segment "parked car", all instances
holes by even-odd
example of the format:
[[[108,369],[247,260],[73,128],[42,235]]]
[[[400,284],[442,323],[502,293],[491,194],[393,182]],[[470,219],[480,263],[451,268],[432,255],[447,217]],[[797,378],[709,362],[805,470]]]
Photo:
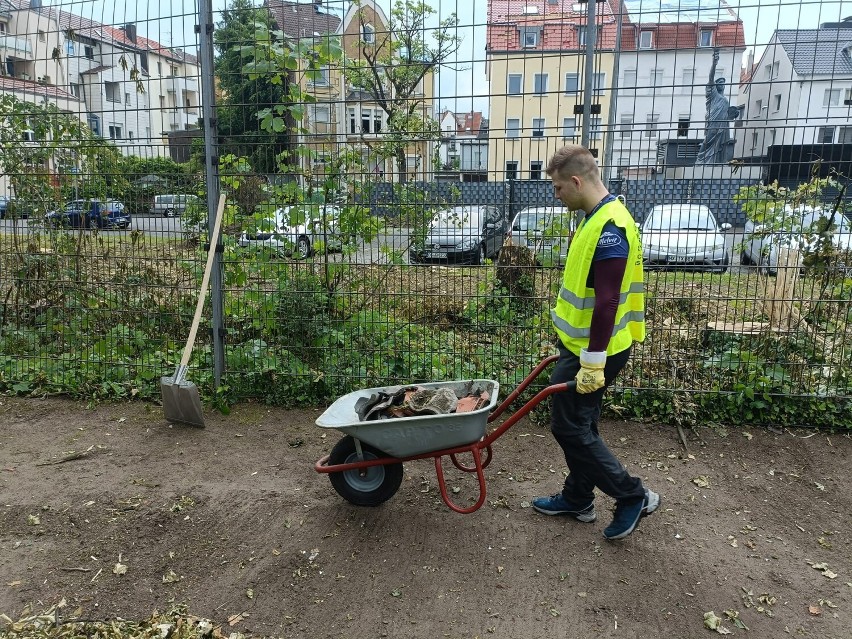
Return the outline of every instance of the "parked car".
[[[570,240],[570,233],[573,229],[573,214],[562,207],[529,207],[517,213],[513,219],[507,236],[515,245],[528,247],[533,253],[538,264],[553,265],[563,265],[566,259],[568,247]]]
[[[245,230],[237,241],[241,247],[267,248],[281,255],[295,255],[306,259],[322,246],[328,251],[338,251],[342,249],[342,239],[337,231],[340,211],[336,206],[306,205],[308,206],[290,206],[277,209],[271,218],[266,218],[255,228]]]
[[[837,250],[844,251],[852,251],[852,221],[840,211],[834,213],[832,228],[828,229],[828,224],[833,212],[817,207],[802,206],[797,208],[785,207],[780,220],[783,230],[768,231],[763,224],[756,224],[750,220],[746,222],[741,257],[741,264],[759,266],[771,274],[777,271],[780,249],[784,247],[800,251],[803,259],[818,247],[820,235],[826,231],[830,232],[830,240]]]
[[[11,200],[6,196],[0,195],[0,219],[5,219]]]
[[[644,261],[649,266],[687,267],[708,268],[721,273],[725,272],[730,264],[730,257],[723,233],[732,228],[729,223],[720,224],[707,206],[690,204],[669,204],[654,206],[641,226]]]
[[[45,216],[45,224],[56,228],[85,227],[93,229],[117,228],[128,229],[131,225],[131,215],[126,211],[124,203],[114,200],[74,200],[64,205],[61,210],[48,212]]]
[[[188,207],[198,202],[199,198],[195,195],[179,194],[166,194],[154,196],[151,213],[155,215],[162,215],[165,217],[170,217],[174,216],[178,217],[182,216]]]
[[[482,264],[488,258],[493,259],[498,255],[503,243],[508,225],[505,213],[502,207],[491,205],[457,206],[438,212],[431,221],[422,247],[412,248],[409,253],[410,261],[414,263],[431,263]]]

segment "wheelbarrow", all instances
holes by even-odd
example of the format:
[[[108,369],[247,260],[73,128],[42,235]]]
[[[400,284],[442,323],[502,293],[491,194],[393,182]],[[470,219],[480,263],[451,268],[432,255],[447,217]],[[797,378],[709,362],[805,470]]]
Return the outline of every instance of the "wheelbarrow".
[[[433,458],[440,492],[444,503],[455,512],[466,514],[477,511],[486,501],[486,482],[483,470],[491,463],[493,443],[548,396],[574,387],[575,381],[547,386],[486,435],[488,424],[494,422],[546,368],[559,357],[555,354],[545,359],[496,407],[499,385],[496,381],[482,379],[421,384],[418,387],[433,389],[447,387],[459,394],[489,392],[489,404],[471,412],[403,417],[361,422],[354,406],[358,400],[379,391],[394,393],[403,386],[367,389],[353,392],[338,398],[315,422],[322,428],[333,428],[346,434],[333,448],[330,454],[319,459],[314,466],[317,472],[327,474],[335,491],[351,504],[361,506],[376,506],[390,499],[399,489],[403,479],[403,462]],[[449,495],[444,476],[443,457],[448,457],[458,470],[476,474],[479,486],[479,495],[476,503],[467,507],[458,506]],[[472,456],[472,463],[463,463],[458,457],[467,452]]]

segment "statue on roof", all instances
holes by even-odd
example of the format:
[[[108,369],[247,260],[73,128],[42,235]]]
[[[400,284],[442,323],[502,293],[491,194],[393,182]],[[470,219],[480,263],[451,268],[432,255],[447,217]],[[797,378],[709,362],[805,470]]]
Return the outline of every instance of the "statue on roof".
[[[737,107],[731,107],[725,95],[725,78],[715,79],[715,70],[720,56],[718,47],[713,53],[713,60],[709,76],[709,80],[705,88],[706,100],[706,120],[705,137],[700,147],[696,160],[695,165],[724,164],[731,160],[733,156],[729,126],[729,122],[740,116]]]

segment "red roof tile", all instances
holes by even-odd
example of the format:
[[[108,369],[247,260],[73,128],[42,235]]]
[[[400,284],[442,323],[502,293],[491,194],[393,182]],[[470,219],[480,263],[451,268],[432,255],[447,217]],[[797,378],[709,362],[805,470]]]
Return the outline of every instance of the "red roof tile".
[[[68,92],[58,87],[51,85],[44,85],[39,83],[6,76],[0,76],[0,90],[7,91],[14,91],[55,98],[62,98],[70,100],[79,101],[79,99]]]

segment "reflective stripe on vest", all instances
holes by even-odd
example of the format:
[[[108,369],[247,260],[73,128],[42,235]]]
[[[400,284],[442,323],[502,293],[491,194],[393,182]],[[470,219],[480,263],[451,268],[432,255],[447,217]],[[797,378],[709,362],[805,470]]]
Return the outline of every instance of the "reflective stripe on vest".
[[[628,243],[628,259],[621,285],[614,325],[606,352],[611,355],[625,350],[635,341],[642,341],[645,337],[644,289],[643,278],[642,253],[639,234],[635,222],[627,209],[617,200],[603,205],[593,214],[583,220],[573,237],[564,269],[562,286],[551,314],[552,322],[564,346],[576,354],[589,343],[591,321],[595,303],[594,290],[586,285],[597,245],[604,226],[611,221],[624,230]]]

